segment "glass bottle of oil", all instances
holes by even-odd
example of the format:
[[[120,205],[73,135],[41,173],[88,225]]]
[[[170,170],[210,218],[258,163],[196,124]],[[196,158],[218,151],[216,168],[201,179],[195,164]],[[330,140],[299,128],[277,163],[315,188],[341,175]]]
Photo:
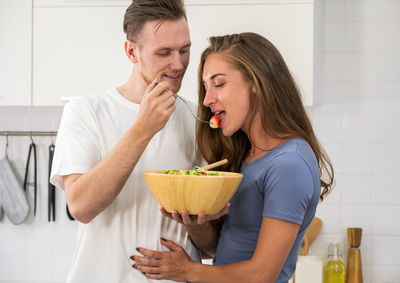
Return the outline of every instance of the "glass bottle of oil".
[[[342,250],[342,246],[338,243],[330,243],[328,250],[328,260],[324,266],[323,271],[323,283],[345,283],[345,267],[342,260],[343,253]]]

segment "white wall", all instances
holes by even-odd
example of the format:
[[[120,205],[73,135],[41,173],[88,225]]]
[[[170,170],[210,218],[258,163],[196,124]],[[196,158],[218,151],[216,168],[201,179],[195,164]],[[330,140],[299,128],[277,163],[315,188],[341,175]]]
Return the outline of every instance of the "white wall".
[[[323,104],[308,109],[318,136],[333,160],[336,170],[337,184],[335,190],[318,208],[317,215],[324,223],[321,235],[311,247],[311,254],[325,255],[329,242],[339,240],[347,248],[346,227],[363,227],[362,256],[365,283],[400,282],[400,186],[400,166],[397,162],[400,158],[400,72],[399,68],[400,62],[400,1],[375,0],[371,1],[325,0],[324,46],[324,89]],[[65,201],[62,191],[57,190],[57,222],[47,223],[47,165],[49,137],[35,137],[35,142],[39,144],[38,150],[39,166],[39,207],[36,217],[19,226],[14,226],[5,218],[0,223],[0,282],[47,282],[63,281],[69,266],[75,239],[76,223],[69,221],[65,214]],[[0,130],[57,130],[61,114],[61,108],[43,108],[0,107]],[[9,155],[22,177],[30,141],[28,137],[11,137]],[[0,158],[4,155],[4,137],[0,137]]]
[[[398,162],[400,158],[400,109],[400,38],[398,30],[400,29],[400,1],[365,1],[325,0],[324,48],[324,97],[323,104],[312,109],[312,117],[317,134],[333,160],[336,169],[337,185],[333,193],[319,207],[317,214],[324,222],[322,234],[311,248],[311,252],[317,254],[326,252],[328,243],[335,240],[342,240],[344,247],[347,247],[346,227],[363,227],[363,235],[361,248],[364,277],[366,283],[391,282],[400,282],[400,220],[400,166]]]
[[[37,146],[38,170],[38,205],[36,214],[34,218],[32,206],[30,215],[27,221],[21,225],[15,226],[4,216],[0,223],[0,282],[45,282],[64,281],[70,264],[76,236],[76,223],[69,220],[66,215],[64,193],[58,188],[56,192],[56,222],[47,222],[48,158],[48,148],[52,141],[50,137],[32,137]],[[28,107],[0,107],[0,130],[24,131],[47,130],[52,131],[57,129],[61,118],[62,108],[38,107],[34,108]],[[9,143],[8,156],[18,173],[18,177],[23,181],[27,156],[30,142],[30,137],[9,137]],[[0,157],[4,157],[5,137],[0,137]],[[31,207],[33,203],[33,188],[28,188],[29,192],[28,196]],[[29,170],[33,173],[33,163]],[[29,180],[33,180],[33,176]]]

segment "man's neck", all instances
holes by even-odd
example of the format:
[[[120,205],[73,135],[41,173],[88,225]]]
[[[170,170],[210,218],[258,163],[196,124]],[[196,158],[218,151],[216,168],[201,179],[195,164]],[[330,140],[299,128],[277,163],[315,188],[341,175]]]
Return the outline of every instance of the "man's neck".
[[[135,103],[140,104],[142,98],[145,92],[147,86],[145,84],[143,80],[140,76],[137,76],[134,71],[128,80],[128,81],[119,87],[117,87],[117,91],[124,97],[130,101],[131,101]]]

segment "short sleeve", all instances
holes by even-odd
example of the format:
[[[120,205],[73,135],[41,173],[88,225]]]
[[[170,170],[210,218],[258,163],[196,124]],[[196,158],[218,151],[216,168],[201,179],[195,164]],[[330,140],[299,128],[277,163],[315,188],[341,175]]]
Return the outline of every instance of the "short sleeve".
[[[55,151],[54,155],[50,181],[52,184],[63,189],[64,187],[62,176],[73,174],[84,174],[98,163],[101,159],[101,154],[95,116],[93,111],[88,102],[83,99],[76,99],[68,103],[64,108],[59,130],[57,136]]]
[[[315,188],[312,174],[308,166],[301,157],[294,153],[286,153],[276,158],[270,171],[264,180],[263,188],[264,192],[264,205],[263,216],[279,219],[299,224],[302,224],[304,216],[311,201]]]

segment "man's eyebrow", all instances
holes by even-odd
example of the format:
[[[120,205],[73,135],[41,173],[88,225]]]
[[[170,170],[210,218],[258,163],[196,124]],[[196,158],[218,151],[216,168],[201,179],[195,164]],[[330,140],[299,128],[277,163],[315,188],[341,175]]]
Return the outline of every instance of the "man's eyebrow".
[[[173,48],[167,47],[162,47],[155,49],[155,52],[165,51],[169,51],[173,50]],[[188,44],[180,48],[181,49],[189,48],[191,47],[191,43]]]
[[[163,47],[155,49],[155,52],[167,51],[171,51],[173,49],[166,47]]]

